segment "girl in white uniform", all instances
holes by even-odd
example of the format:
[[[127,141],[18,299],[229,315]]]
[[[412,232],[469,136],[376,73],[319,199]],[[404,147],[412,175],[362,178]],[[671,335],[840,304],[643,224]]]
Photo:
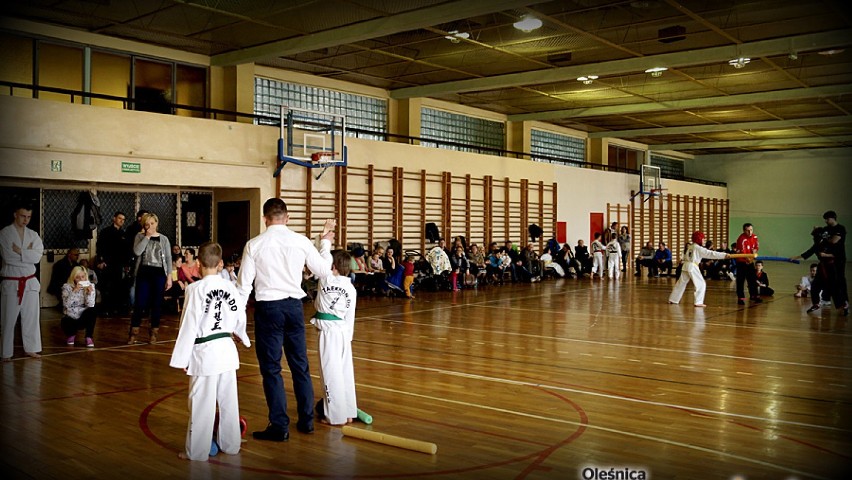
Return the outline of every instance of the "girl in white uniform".
[[[621,247],[618,239],[618,235],[612,232],[610,241],[607,244],[605,248],[607,257],[607,278],[619,279],[620,275],[620,265],[622,253]]]
[[[669,304],[678,304],[684,294],[687,284],[691,281],[695,284],[694,305],[697,307],[705,307],[704,298],[706,287],[706,283],[699,268],[702,259],[725,259],[730,257],[724,252],[718,252],[707,249],[703,247],[705,235],[701,232],[697,231],[692,234],[692,242],[687,247],[682,259],[683,265],[682,273],[669,298]]]
[[[180,454],[180,458],[206,462],[211,449],[217,403],[219,411],[219,424],[216,442],[220,450],[232,456],[240,451],[241,439],[236,372],[239,367],[239,355],[234,341],[240,341],[246,347],[251,347],[246,331],[246,318],[245,305],[236,287],[229,281],[221,277],[217,271],[221,263],[221,247],[217,244],[208,242],[200,247],[198,257],[203,278],[187,286],[180,328],[170,362],[171,367],[184,369],[190,377],[189,398],[190,420],[187,430],[185,452]]]
[[[337,250],[332,255],[332,275],[319,279],[318,292],[315,302],[317,312],[311,322],[319,330],[318,341],[318,348],[321,364],[321,378],[326,396],[317,402],[316,411],[318,420],[334,425],[341,425],[352,422],[357,416],[357,406],[351,344],[354,332],[356,301],[356,291],[348,275],[351,267],[351,256],[347,251]]]

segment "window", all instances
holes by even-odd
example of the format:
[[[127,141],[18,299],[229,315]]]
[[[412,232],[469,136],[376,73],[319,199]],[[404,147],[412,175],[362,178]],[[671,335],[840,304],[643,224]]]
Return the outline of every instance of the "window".
[[[52,87],[78,91],[83,91],[83,48],[39,42],[38,51],[38,85],[42,87]],[[39,92],[37,98],[61,101],[68,101],[68,94],[48,92]],[[74,97],[74,103],[83,103],[84,99],[80,94]]]
[[[387,132],[387,100],[377,98],[267,79],[257,77],[255,81],[255,101],[254,114],[275,117],[269,120],[261,119],[255,121],[260,124],[278,124],[281,105],[330,113],[346,117],[348,135],[375,140],[384,140]],[[352,129],[361,130],[353,133]]]
[[[0,80],[10,82],[25,84],[32,84],[33,69],[33,40],[11,35],[0,31],[0,45],[4,46],[0,50]],[[32,97],[34,93],[29,89],[17,88],[13,90],[15,96]],[[4,87],[0,93],[4,95],[9,95],[9,90]]]
[[[178,64],[176,67],[176,95],[174,101],[177,104],[201,108],[206,107],[206,70],[202,68]],[[204,111],[181,109],[177,109],[176,114],[182,116],[187,116],[204,118]]]
[[[684,162],[681,160],[654,154],[650,156],[651,165],[659,167],[661,171],[661,177],[670,178],[684,178]]]
[[[504,149],[505,139],[505,123],[489,120],[428,108],[421,108],[421,138],[425,140],[436,140],[459,143],[464,145],[451,145],[422,141],[421,145],[462,151],[482,153],[478,147],[492,148],[500,150]],[[487,151],[483,153],[493,153]]]
[[[131,61],[130,56],[99,51],[93,51],[91,55],[91,93],[127,98],[129,94],[130,72]],[[126,102],[92,98],[91,105],[103,106],[121,109],[125,108]]]
[[[615,145],[608,145],[608,164],[609,166],[638,172],[639,166],[642,162],[642,154],[643,152]]]
[[[532,160],[541,162],[552,163],[560,163],[575,166],[581,166],[585,162],[586,148],[584,139],[542,130],[532,129],[530,138],[531,142],[531,154]]]
[[[135,101],[134,108],[136,110],[168,114],[172,113],[171,103],[172,99],[172,64],[136,58],[134,65],[134,96]]]

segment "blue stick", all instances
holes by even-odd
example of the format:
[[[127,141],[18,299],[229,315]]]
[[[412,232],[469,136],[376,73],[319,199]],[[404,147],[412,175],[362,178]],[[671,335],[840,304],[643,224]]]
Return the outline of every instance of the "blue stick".
[[[785,257],[773,256],[759,256],[755,259],[757,260],[770,261],[784,261],[792,263],[798,264],[801,262],[798,260],[793,260],[789,258]]]

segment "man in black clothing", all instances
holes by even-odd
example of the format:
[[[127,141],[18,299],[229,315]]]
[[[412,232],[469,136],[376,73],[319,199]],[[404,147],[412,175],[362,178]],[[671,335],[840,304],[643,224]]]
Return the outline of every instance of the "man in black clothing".
[[[55,296],[59,301],[60,308],[62,304],[62,292],[61,294],[62,285],[67,282],[73,268],[78,265],[79,259],[79,248],[70,248],[63,259],[59,260],[53,265],[50,282],[46,291]]]
[[[123,212],[117,211],[114,215],[112,225],[101,230],[98,235],[96,250],[105,263],[102,280],[99,285],[102,293],[102,305],[103,313],[108,316],[119,314],[125,307],[128,294],[122,282],[122,273],[128,262],[128,255],[126,250],[127,242],[126,235],[122,228],[126,217]]]
[[[847,284],[845,276],[846,260],[845,248],[846,228],[837,222],[837,214],[833,211],[828,211],[823,215],[826,225],[825,231],[827,235],[826,246],[826,252],[820,254],[821,257],[832,259],[832,265],[834,269],[833,276],[833,284],[830,288],[833,293],[835,303],[835,307],[842,310],[845,317],[849,311]]]

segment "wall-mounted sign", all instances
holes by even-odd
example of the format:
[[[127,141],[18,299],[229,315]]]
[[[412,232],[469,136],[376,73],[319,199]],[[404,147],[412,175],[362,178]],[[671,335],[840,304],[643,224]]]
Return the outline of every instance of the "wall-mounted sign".
[[[121,173],[141,173],[141,164],[133,162],[121,162]]]
[[[51,172],[61,172],[62,170],[62,161],[60,160],[51,160]]]

